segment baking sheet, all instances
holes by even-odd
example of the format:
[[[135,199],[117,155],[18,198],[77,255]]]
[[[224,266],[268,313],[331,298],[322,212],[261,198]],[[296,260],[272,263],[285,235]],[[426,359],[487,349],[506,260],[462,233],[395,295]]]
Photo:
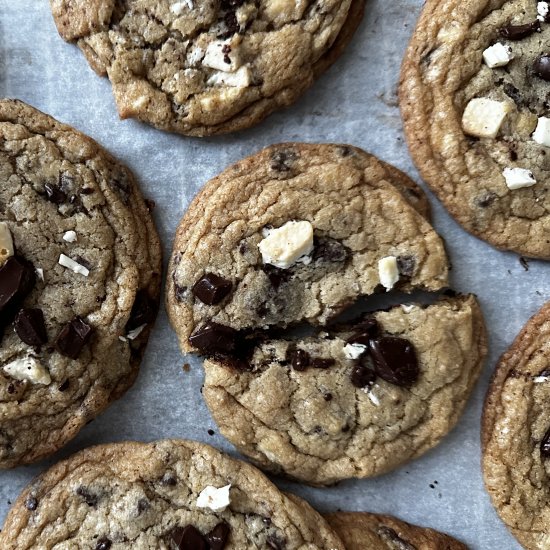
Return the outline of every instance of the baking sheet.
[[[399,63],[422,5],[422,0],[368,0],[365,19],[343,58],[293,107],[275,114],[255,128],[230,136],[205,139],[192,139],[164,133],[134,121],[119,121],[108,81],[95,76],[77,48],[63,42],[56,32],[47,0],[0,0],[0,96],[19,98],[94,137],[134,171],[146,195],[158,204],[154,212],[167,260],[176,226],[189,202],[204,183],[233,162],[269,144],[290,140],[348,142],[370,151],[418,179],[404,143],[396,97]],[[278,480],[279,486],[298,493],[322,511],[363,510],[393,514],[409,521],[451,533],[474,549],[520,549],[498,519],[483,488],[480,468],[479,421],[483,397],[496,360],[526,321],[550,296],[550,263],[531,261],[527,272],[514,254],[502,253],[466,234],[431,196],[436,229],[445,237],[453,266],[451,277],[456,290],[477,292],[483,307],[490,333],[490,354],[483,374],[457,428],[435,449],[416,461],[377,479],[345,482],[328,489],[313,489]],[[15,497],[31,478],[56,461],[90,444],[123,440],[150,440],[162,437],[184,437],[206,442],[228,451],[235,452],[219,434],[201,398],[202,369],[196,357],[182,357],[165,313],[161,310],[137,383],[124,397],[83,430],[73,442],[47,462],[0,473],[0,525]],[[181,369],[185,362],[192,366],[188,373]]]

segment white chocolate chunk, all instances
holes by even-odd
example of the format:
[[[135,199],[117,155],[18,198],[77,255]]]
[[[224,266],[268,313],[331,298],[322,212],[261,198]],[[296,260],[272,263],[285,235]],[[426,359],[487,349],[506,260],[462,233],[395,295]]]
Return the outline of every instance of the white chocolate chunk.
[[[503,172],[507,187],[512,190],[513,190],[525,187],[529,187],[537,183],[531,171],[526,169],[520,168],[505,168]]]
[[[176,15],[181,15],[185,9],[186,8],[190,10],[192,10],[194,6],[192,0],[184,0],[186,1],[176,2],[170,6],[170,11]]]
[[[222,487],[218,488],[211,486],[207,486],[199,495],[196,502],[197,507],[202,508],[208,508],[214,511],[223,511],[230,505],[230,492],[231,484]]]
[[[391,290],[398,281],[399,279],[399,272],[397,262],[397,258],[394,256],[389,256],[379,260],[378,265],[379,279],[381,284],[385,287],[387,291]]]
[[[228,73],[221,71],[212,74],[207,81],[207,84],[212,85],[225,85],[235,87],[246,87],[250,85],[251,81],[251,71],[248,65],[240,67],[235,73]]]
[[[73,243],[77,241],[77,235],[75,231],[71,230],[66,232],[65,232],[63,236],[63,240],[70,243]]]
[[[361,344],[353,343],[353,344],[349,343],[344,346],[344,354],[346,358],[353,360],[358,359],[362,354],[366,352],[368,346]]]
[[[234,40],[226,41],[219,41],[217,40],[210,43],[207,48],[202,63],[206,66],[218,70],[226,72],[235,72],[241,65],[238,43]]]
[[[537,5],[537,14],[538,12],[537,18],[539,21],[544,22],[549,12],[550,7],[548,3],[549,2],[542,1],[544,2],[538,2]]]
[[[366,392],[369,399],[375,406],[380,406],[380,400],[372,390],[370,390]]]
[[[0,222],[0,266],[6,262],[8,258],[14,255],[14,249],[12,236],[8,226],[6,222]]]
[[[268,234],[258,245],[264,263],[273,265],[280,268],[285,269],[291,266],[305,256],[309,255],[313,249],[313,227],[309,221],[289,221],[279,228],[269,230]]]
[[[51,378],[49,372],[40,364],[36,358],[29,356],[16,359],[3,367],[3,370],[12,378],[23,381],[29,381],[36,384],[49,385],[51,382]]]
[[[416,306],[413,304],[401,304],[401,307],[404,312],[405,313],[407,314],[414,310]]]
[[[145,328],[148,325],[144,324],[128,332],[126,336],[127,339],[132,340],[136,339],[141,333]]]
[[[546,382],[550,380],[550,376],[538,376],[533,378],[533,382],[536,383],[542,383]]]
[[[59,264],[71,270],[76,273],[83,275],[87,277],[89,275],[89,271],[87,268],[63,254],[61,254],[58,261]]]
[[[35,271],[39,279],[39,280],[44,281],[44,272],[42,268],[35,268]]]
[[[495,138],[507,114],[513,109],[509,102],[501,102],[486,98],[474,98],[468,104],[464,112],[462,119],[462,125],[463,129],[466,134],[482,138]]]
[[[546,147],[550,147],[550,118],[544,117],[539,117],[536,129],[532,136],[533,140],[538,143]]]
[[[501,43],[497,43],[484,50],[483,54],[483,58],[487,66],[492,69],[493,68],[501,67],[506,65],[513,59],[512,50],[510,46],[505,45]]]

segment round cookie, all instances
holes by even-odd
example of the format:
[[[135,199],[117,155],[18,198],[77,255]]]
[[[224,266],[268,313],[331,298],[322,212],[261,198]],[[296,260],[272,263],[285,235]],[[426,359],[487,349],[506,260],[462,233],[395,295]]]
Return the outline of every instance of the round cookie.
[[[325,324],[361,297],[383,291],[380,260],[393,261],[394,288],[407,292],[417,289],[438,290],[447,287],[447,259],[441,239],[425,219],[408,201],[424,212],[425,197],[402,173],[357,148],[340,145],[287,143],[273,146],[237,163],[209,182],[192,202],[177,230],[169,270],[166,301],[169,314],[183,350],[213,353],[233,352],[238,333],[244,336],[253,331],[291,326],[297,323]],[[274,260],[278,268],[263,257],[267,244],[294,222],[309,230],[311,252],[290,265]]]
[[[460,296],[455,298],[443,298],[429,306],[404,305],[371,314],[367,318],[344,327],[328,328],[312,336],[291,339],[278,337],[260,339],[248,355],[237,363],[224,358],[208,357],[205,362],[205,380],[202,394],[221,432],[241,452],[265,469],[316,485],[332,484],[343,479],[371,477],[391,470],[431,449],[449,432],[458,420],[480,371],[486,352],[486,340],[482,316],[474,296]]]
[[[522,0],[427,0],[402,65],[400,84],[400,103],[405,131],[411,155],[422,176],[455,218],[470,232],[499,248],[515,251],[526,256],[550,259],[550,216],[549,169],[550,123],[546,101],[550,88],[550,60],[546,46],[550,38],[550,24],[542,6],[539,16],[536,8],[544,3]]]
[[[131,386],[136,376],[158,305],[160,289],[161,265],[160,243],[149,211],[130,172],[90,138],[19,101],[0,100],[0,274],[0,469],[34,461],[54,452],[75,436],[79,430]]]
[[[482,462],[485,484],[496,510],[510,531],[527,550],[539,550],[548,548],[550,544],[550,422],[548,412],[548,404],[550,400],[550,303],[547,303],[537,314],[530,319],[511,346],[499,360],[486,398],[482,422]]]
[[[256,124],[276,109],[291,104],[335,61],[350,40],[362,17],[365,0],[322,0],[314,4],[303,1],[277,0],[210,0],[206,1],[144,0],[93,2],[74,2],[70,0],[49,0],[59,34],[67,41],[76,42],[95,71],[110,78],[120,118],[133,117],[161,129],[189,135],[202,136],[236,131]]]
[[[330,525],[340,537],[348,549],[357,550],[468,550],[465,545],[449,536],[432,529],[412,525],[394,517],[363,512],[339,512],[330,514],[324,516]]]
[[[251,548],[290,550],[344,550],[344,546],[322,517],[301,500],[299,505],[283,494],[260,472],[248,464],[231,458],[208,446],[196,442],[171,440],[148,443],[126,443],[106,445],[90,448],[55,466],[38,478],[21,494],[9,513],[0,536],[0,545],[4,550],[62,547],[98,550],[139,549],[160,548],[166,550],[223,550]]]

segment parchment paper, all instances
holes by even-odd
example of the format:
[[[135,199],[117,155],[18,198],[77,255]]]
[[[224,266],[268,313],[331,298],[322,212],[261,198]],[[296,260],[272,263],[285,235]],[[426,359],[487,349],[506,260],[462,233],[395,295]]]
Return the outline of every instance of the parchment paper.
[[[396,96],[396,86],[401,59],[422,4],[421,0],[368,0],[365,20],[343,58],[294,106],[272,116],[255,128],[234,135],[201,140],[167,134],[133,121],[119,121],[108,81],[95,75],[77,48],[63,42],[55,29],[47,0],[0,0],[0,96],[19,98],[94,137],[135,172],[145,195],[156,201],[155,216],[167,259],[175,229],[191,198],[205,182],[233,162],[271,143],[294,140],[347,142],[368,150],[417,178],[404,142]],[[445,237],[453,264],[452,281],[455,289],[478,293],[490,332],[491,351],[481,379],[456,429],[432,452],[392,473],[376,479],[346,482],[327,489],[313,489],[278,480],[279,486],[303,496],[321,511],[362,510],[387,513],[450,533],[476,549],[519,549],[496,515],[483,488],[480,466],[479,422],[482,402],[494,364],[525,322],[550,296],[550,263],[531,261],[526,272],[515,255],[499,252],[465,233],[431,196],[436,229]],[[219,434],[209,435],[208,429],[217,430],[201,398],[202,369],[198,359],[181,355],[165,314],[161,310],[137,383],[124,397],[83,430],[73,442],[47,462],[0,473],[0,524],[19,491],[36,475],[56,461],[90,444],[123,440],[151,440],[163,437],[183,437],[204,441],[233,453],[233,449]],[[182,370],[184,362],[192,365],[189,373]]]

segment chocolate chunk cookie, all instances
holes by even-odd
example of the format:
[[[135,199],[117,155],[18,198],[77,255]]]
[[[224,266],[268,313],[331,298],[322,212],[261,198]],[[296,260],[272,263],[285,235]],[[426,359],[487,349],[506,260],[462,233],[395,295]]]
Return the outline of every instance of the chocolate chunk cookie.
[[[341,512],[328,514],[324,517],[344,542],[346,548],[356,550],[468,550],[465,545],[447,535],[428,528],[415,526],[393,517],[362,512]]]
[[[235,354],[240,341],[254,331],[286,327],[303,321],[321,325],[335,317],[358,298],[394,288],[409,292],[416,289],[438,290],[447,286],[447,260],[441,240],[426,220],[408,201],[412,199],[423,212],[425,201],[415,184],[405,183],[406,176],[359,149],[348,146],[287,143],[270,147],[234,165],[208,183],[192,202],[177,231],[169,271],[167,290],[167,309],[183,350],[207,353]],[[407,194],[406,199],[396,188]]]
[[[94,70],[110,79],[119,113],[122,118],[134,117],[162,129],[189,135],[201,136],[229,132],[252,126],[278,108],[292,103],[310,86],[316,77],[334,62],[351,38],[362,17],[365,0],[319,0],[315,2],[283,0],[263,0],[259,3],[248,0],[128,0],[114,0],[87,2],[80,0],[49,0],[59,33],[65,40],[77,43]]]
[[[527,323],[514,342],[498,363],[486,399],[482,423],[483,470],[486,485],[498,514],[523,547],[532,550],[548,548],[550,537],[550,499],[548,491],[550,475],[550,416],[547,411],[550,400],[550,303],[548,303]]]
[[[149,212],[130,172],[88,137],[19,101],[0,100],[0,467],[5,468],[34,461],[57,450],[134,382],[158,305],[161,267],[160,244]]]
[[[475,298],[469,295],[453,298],[444,298],[430,306],[405,305],[378,312],[348,326],[324,330],[312,336],[292,339],[268,338],[256,343],[247,356],[236,359],[210,357],[205,362],[205,379],[203,395],[221,431],[238,449],[264,468],[313,484],[330,484],[346,478],[374,476],[386,472],[432,448],[456,423],[480,371],[487,350],[482,316]]]
[[[344,546],[322,517],[302,501],[298,504],[283,494],[260,472],[248,464],[231,458],[206,445],[188,441],[172,440],[146,444],[138,443],[111,444],[90,448],[55,466],[37,479],[21,494],[9,513],[0,536],[0,546],[6,550],[23,550],[33,548],[73,548],[99,550],[111,549],[222,550],[255,548],[270,550],[344,550]]]
[[[550,27],[547,2],[519,0],[427,0],[403,62],[400,89],[400,103],[410,152],[423,177],[456,219],[470,232],[499,248],[515,251],[526,256],[550,259],[550,243],[548,228],[550,224],[550,177],[550,117],[548,99],[550,88]]]

